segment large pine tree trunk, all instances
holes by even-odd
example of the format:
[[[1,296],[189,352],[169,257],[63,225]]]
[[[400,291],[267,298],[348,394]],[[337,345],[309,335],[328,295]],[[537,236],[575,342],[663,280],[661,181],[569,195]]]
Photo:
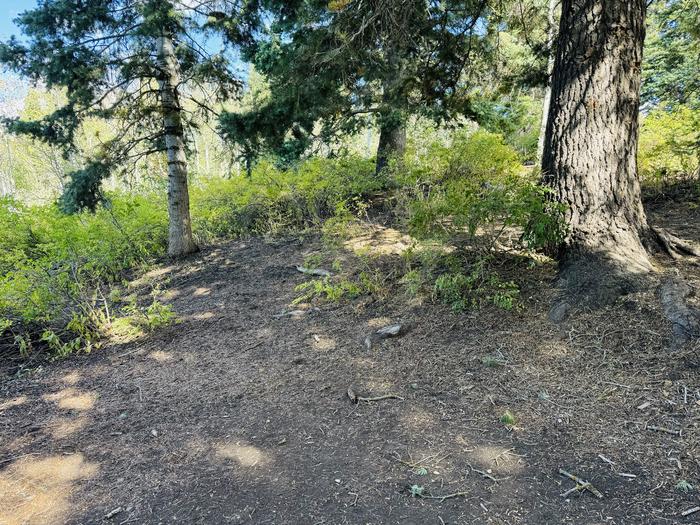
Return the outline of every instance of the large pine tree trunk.
[[[197,247],[194,241],[192,232],[189,205],[189,197],[187,177],[187,162],[185,144],[184,131],[178,94],[179,74],[179,69],[173,46],[172,39],[166,35],[158,39],[158,52],[160,73],[159,86],[168,162],[168,197],[169,229],[168,250],[169,256],[178,257],[197,251]]]
[[[636,163],[638,127],[640,75],[645,28],[646,0],[563,0],[558,47],[552,81],[552,92],[542,165],[545,182],[553,188],[559,201],[567,206],[566,218],[570,230],[561,248],[560,259],[563,276],[569,281],[579,281],[578,287],[604,282],[606,287],[614,283],[610,296],[619,295],[653,269],[642,241],[649,229],[642,203]]]
[[[400,158],[404,155],[406,144],[406,126],[402,122],[401,124],[387,125],[381,127],[376,160],[376,173],[379,174],[387,165],[391,158]]]

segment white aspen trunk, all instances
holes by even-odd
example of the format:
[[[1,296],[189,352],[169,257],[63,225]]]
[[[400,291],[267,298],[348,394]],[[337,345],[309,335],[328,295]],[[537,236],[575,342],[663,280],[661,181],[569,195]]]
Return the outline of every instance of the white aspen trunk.
[[[168,201],[169,223],[168,254],[174,258],[194,252],[198,249],[194,241],[192,232],[189,205],[187,162],[180,104],[178,95],[179,69],[173,46],[172,38],[166,34],[158,39],[158,54],[160,70],[159,85],[168,167]]]

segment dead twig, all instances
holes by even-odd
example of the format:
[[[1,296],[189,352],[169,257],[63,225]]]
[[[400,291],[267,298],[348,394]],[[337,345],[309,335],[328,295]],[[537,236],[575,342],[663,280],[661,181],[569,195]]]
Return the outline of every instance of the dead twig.
[[[348,387],[347,394],[351,401],[356,404],[360,402],[374,402],[389,399],[397,399],[402,401],[406,399],[394,393],[373,397],[368,397],[358,396],[351,387]]]
[[[598,457],[603,461],[611,466],[615,466],[615,462],[614,462],[605,456],[601,454],[598,454]]]
[[[438,500],[441,502],[445,501],[445,500],[457,497],[464,497],[468,496],[468,492],[464,491],[465,492],[457,492],[445,495],[440,496],[428,495],[419,495],[420,498],[425,499],[431,499]]]
[[[497,483],[501,481],[504,481],[508,479],[508,477],[502,478],[497,478],[493,476],[489,473],[478,469],[476,469],[469,464],[467,464],[471,471],[479,474],[483,477],[487,479],[491,480]]]
[[[107,513],[104,517],[104,519],[110,519],[120,513],[124,511],[123,507],[118,507]]]
[[[674,435],[681,436],[681,431],[667,428],[654,425],[648,425],[647,424],[646,429],[659,432],[662,432]]]
[[[558,473],[564,476],[575,482],[578,485],[573,489],[582,491],[586,490],[590,492],[599,499],[603,499],[603,494],[596,488],[592,484],[573,474],[565,470],[560,468]],[[575,490],[571,490],[564,493],[565,494],[569,494]]]

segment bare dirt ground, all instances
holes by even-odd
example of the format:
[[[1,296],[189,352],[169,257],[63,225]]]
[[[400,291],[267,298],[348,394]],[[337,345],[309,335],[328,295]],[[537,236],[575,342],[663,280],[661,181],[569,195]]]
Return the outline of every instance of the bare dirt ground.
[[[0,524],[158,523],[219,524],[639,524],[698,523],[700,514],[680,515],[700,504],[700,350],[697,341],[672,350],[671,329],[653,292],[632,295],[604,310],[579,312],[558,326],[548,320],[554,270],[550,265],[520,273],[524,308],[508,312],[492,309],[456,314],[440,305],[414,306],[398,293],[382,302],[368,298],[306,310],[305,315],[277,317],[297,295],[293,287],[309,278],[294,269],[310,253],[323,249],[316,242],[250,240],[216,246],[181,265],[164,268],[150,277],[162,282],[181,322],[139,340],[50,364],[19,378],[5,376],[0,384]],[[698,210],[682,206],[673,213],[657,204],[653,217],[687,237],[700,239]],[[407,324],[406,333],[366,349],[365,335],[393,321]],[[603,494],[601,499],[586,491],[561,496],[576,484],[558,473],[561,468],[592,483]],[[364,397],[395,393],[402,397],[352,405],[346,393],[349,386]],[[693,283],[700,280],[698,266],[674,262]],[[517,418],[514,426],[505,426],[500,419],[507,409]],[[696,487],[687,494],[675,486],[683,479]]]

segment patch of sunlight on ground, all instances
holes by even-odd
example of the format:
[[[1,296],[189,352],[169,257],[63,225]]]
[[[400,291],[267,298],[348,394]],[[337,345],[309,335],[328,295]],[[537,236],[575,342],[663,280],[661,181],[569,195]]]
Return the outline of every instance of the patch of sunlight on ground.
[[[569,347],[565,344],[557,342],[551,342],[547,344],[542,346],[540,354],[549,357],[554,358],[558,358],[565,357],[569,355],[570,351]]]
[[[158,362],[165,363],[173,360],[174,358],[172,354],[170,353],[159,350],[151,352],[147,356],[147,357]]]
[[[406,411],[400,416],[400,425],[404,428],[409,428],[413,431],[429,431],[439,427],[439,421],[435,414],[419,408],[413,408]]]
[[[132,282],[129,286],[136,286],[147,283],[174,271],[176,266],[165,266],[167,267],[156,268],[146,273],[138,279]]]
[[[60,418],[55,422],[50,425],[50,431],[52,436],[56,439],[63,439],[81,430],[86,427],[89,421],[87,417],[81,415],[76,418]]]
[[[94,407],[97,397],[94,393],[82,393],[72,388],[66,388],[56,393],[44,395],[43,400],[55,402],[61,409],[82,411],[91,409]]]
[[[212,318],[216,315],[212,312],[203,312],[201,313],[197,313],[190,316],[191,319],[198,320],[207,320]]]
[[[374,369],[377,364],[376,360],[374,358],[366,357],[357,357],[352,359],[353,363],[358,369],[362,368],[372,370],[370,369]]]
[[[323,335],[313,334],[312,338],[311,343],[312,348],[317,351],[324,352],[330,351],[335,349],[337,345],[334,339]]]
[[[269,327],[264,327],[259,329],[255,332],[256,334],[256,338],[263,338],[272,337],[273,335],[273,330]]]
[[[0,412],[12,407],[19,406],[25,404],[28,400],[27,396],[23,395],[0,403]]]
[[[77,384],[80,380],[81,379],[81,375],[78,371],[74,371],[67,374],[66,374],[61,378],[63,382],[69,385],[73,385]]]
[[[70,512],[70,499],[75,489],[75,483],[96,476],[99,465],[85,461],[81,453],[68,456],[52,456],[44,459],[28,458],[19,459],[0,473],[0,522],[4,525],[58,525],[66,522]]]
[[[524,469],[525,465],[523,460],[524,456],[519,454],[513,449],[500,446],[488,445],[476,446],[468,455],[473,462],[484,468],[490,469],[501,474],[515,474],[520,472]]]
[[[167,290],[162,294],[162,298],[167,301],[171,301],[177,298],[182,294],[181,290],[175,289],[169,289],[171,290]]]
[[[269,460],[268,456],[261,450],[254,446],[238,443],[222,443],[214,446],[214,450],[216,457],[222,459],[230,459],[236,461],[240,466],[247,467],[252,467],[266,464]]]
[[[345,248],[351,250],[356,253],[374,256],[395,254],[400,255],[416,244],[415,239],[395,229],[376,225],[373,225],[369,230],[359,235],[352,237],[344,242]]]
[[[387,317],[379,317],[370,319],[367,323],[370,328],[375,328],[379,329],[385,326],[393,324],[392,320]]]

